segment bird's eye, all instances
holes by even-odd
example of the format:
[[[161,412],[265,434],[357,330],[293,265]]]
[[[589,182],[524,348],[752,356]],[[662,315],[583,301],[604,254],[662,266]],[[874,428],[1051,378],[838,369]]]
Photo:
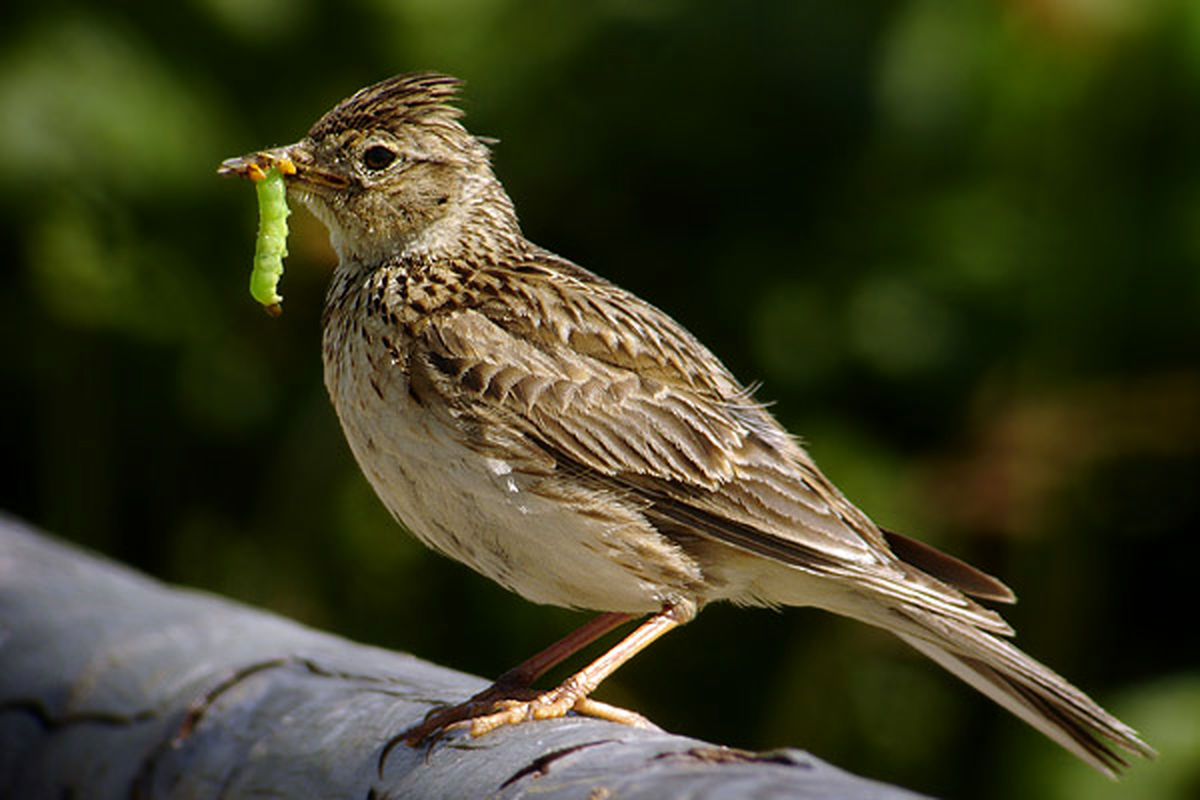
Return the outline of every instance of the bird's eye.
[[[367,169],[374,171],[382,170],[389,166],[396,158],[396,154],[392,150],[385,146],[381,145],[375,145],[370,147],[363,153],[362,162]]]

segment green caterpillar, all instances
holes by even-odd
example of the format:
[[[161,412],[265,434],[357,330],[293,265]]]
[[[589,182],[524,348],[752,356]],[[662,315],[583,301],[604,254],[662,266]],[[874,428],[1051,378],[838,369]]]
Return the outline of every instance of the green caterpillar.
[[[251,171],[251,178],[255,183],[259,212],[259,223],[252,271],[250,279],[250,294],[271,316],[279,316],[282,312],[281,303],[283,298],[277,292],[278,283],[284,271],[282,259],[287,255],[286,240],[288,233],[287,218],[290,213],[286,200],[286,190],[283,173],[274,165],[258,178]]]

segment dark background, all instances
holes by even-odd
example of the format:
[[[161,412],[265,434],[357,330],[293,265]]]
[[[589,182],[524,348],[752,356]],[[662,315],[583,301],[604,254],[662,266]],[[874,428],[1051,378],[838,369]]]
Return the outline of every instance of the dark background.
[[[890,637],[820,613],[714,608],[643,654],[603,687],[600,698],[637,708],[670,730],[744,748],[803,747],[846,768],[924,791],[960,797],[1193,797],[1200,786],[1200,649],[1193,589],[1200,550],[1200,4],[1187,0],[951,2],[609,2],[220,0],[96,5],[46,0],[9,4],[0,38],[0,365],[1,507],[169,581],[207,588],[362,641],[400,649],[482,675],[496,675],[583,620],[582,614],[533,606],[419,546],[388,518],[353,464],[321,384],[318,315],[333,257],[319,223],[295,210],[281,320],[267,318],[246,292],[256,218],[253,191],[214,174],[220,159],[299,138],[320,113],[359,87],[400,71],[430,67],[464,77],[469,128],[501,139],[494,158],[531,238],[644,295],[693,330],[805,440],[830,477],[881,524],[919,535],[1004,577],[1022,597],[1010,614],[1021,643],[1142,730],[1163,756],[1114,787]]]

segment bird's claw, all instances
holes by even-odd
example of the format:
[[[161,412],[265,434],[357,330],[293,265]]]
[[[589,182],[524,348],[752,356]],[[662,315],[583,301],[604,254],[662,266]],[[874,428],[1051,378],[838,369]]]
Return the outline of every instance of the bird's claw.
[[[427,741],[435,741],[450,732],[466,729],[471,737],[479,737],[503,727],[533,720],[559,719],[570,712],[646,729],[658,729],[647,718],[635,712],[593,700],[570,687],[562,686],[546,691],[510,688],[500,691],[494,686],[458,705],[431,710],[421,723],[401,733],[399,738],[410,746],[416,747]]]

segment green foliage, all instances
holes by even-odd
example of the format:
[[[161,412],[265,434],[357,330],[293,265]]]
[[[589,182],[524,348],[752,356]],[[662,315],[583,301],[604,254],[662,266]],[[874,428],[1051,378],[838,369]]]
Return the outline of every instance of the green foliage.
[[[519,2],[512,0],[204,3],[102,7],[74,1],[7,8],[0,46],[0,233],[8,255],[0,298],[0,402],[6,470],[0,506],[168,579],[231,594],[354,637],[494,676],[581,620],[580,615],[532,606],[406,538],[373,498],[347,451],[320,382],[319,314],[332,257],[322,227],[303,212],[291,220],[287,316],[269,321],[243,295],[256,215],[247,187],[214,174],[221,159],[296,139],[331,104],[363,85],[399,71],[429,67],[465,77],[469,127],[500,139],[495,160],[531,238],[641,293],[685,323],[761,394],[867,513],[975,561],[1010,581],[1023,600],[1012,612],[1023,646],[1129,716],[1169,758],[1137,770],[1134,796],[1187,797],[1196,790],[1195,693],[1200,680],[1200,639],[1174,620],[1190,609],[1200,504],[1200,4],[1187,0],[1045,3],[937,2]],[[812,613],[712,609],[622,670],[600,696],[639,707],[670,729],[744,747],[802,746],[851,769],[949,797],[1100,796],[1104,781],[885,636]]]

